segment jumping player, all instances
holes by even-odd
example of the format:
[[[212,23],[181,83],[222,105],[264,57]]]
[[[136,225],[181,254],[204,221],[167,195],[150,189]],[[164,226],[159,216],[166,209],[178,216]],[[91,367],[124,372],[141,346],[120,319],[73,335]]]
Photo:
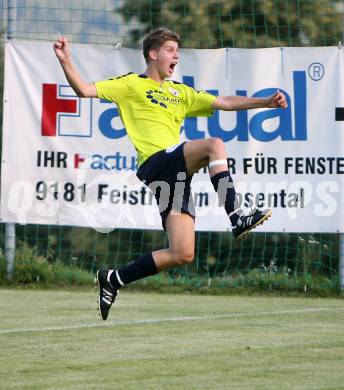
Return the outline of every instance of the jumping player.
[[[210,179],[229,218],[234,237],[239,238],[246,236],[249,231],[266,220],[271,214],[271,210],[256,210],[246,213],[235,205],[236,195],[231,176],[228,170],[226,149],[222,140],[215,138],[190,141],[180,144],[180,125],[186,117],[209,116],[216,110],[232,111],[266,107],[271,108],[287,108],[285,96],[279,92],[265,98],[251,98],[239,96],[214,96],[203,91],[197,91],[186,85],[170,80],[179,59],[179,48],[180,39],[178,34],[165,28],[158,28],[145,37],[143,43],[143,54],[147,65],[144,73],[140,74],[131,73],[116,78],[90,83],[83,80],[72,62],[68,41],[62,36],[54,43],[54,49],[69,83],[79,97],[102,98],[116,103],[128,134],[137,151],[139,168],[136,176],[154,192],[158,205],[163,227],[168,234],[169,247],[142,256],[126,266],[117,269],[99,270],[97,274],[99,289],[98,309],[103,320],[107,319],[109,311],[121,287],[132,282],[169,268],[193,262],[195,241],[194,220],[195,213],[190,186],[193,174],[206,165],[209,167]]]

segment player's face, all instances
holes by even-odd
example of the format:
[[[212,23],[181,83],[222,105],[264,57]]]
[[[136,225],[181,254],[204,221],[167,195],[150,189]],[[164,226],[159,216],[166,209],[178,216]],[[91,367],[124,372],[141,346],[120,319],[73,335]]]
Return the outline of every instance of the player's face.
[[[156,65],[161,76],[165,78],[171,77],[178,62],[179,56],[178,43],[174,41],[166,41],[156,52]]]

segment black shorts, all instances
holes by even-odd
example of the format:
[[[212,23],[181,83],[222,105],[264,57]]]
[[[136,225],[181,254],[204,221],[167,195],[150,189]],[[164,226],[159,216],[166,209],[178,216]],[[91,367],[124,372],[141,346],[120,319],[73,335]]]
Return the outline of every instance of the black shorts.
[[[186,172],[186,167],[183,149],[185,144],[185,143],[158,152],[147,159],[139,168],[137,172],[137,177],[148,186],[153,193],[157,201],[162,221],[162,226],[166,231],[166,219],[171,211],[178,213],[186,213],[195,219],[195,209],[193,199],[191,192],[191,185],[192,175],[188,176]]]

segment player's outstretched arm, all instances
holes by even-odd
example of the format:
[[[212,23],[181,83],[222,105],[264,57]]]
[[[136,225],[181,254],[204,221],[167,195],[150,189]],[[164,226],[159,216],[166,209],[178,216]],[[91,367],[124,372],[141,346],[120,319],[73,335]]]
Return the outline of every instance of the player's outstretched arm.
[[[234,111],[250,109],[259,108],[287,108],[287,102],[284,94],[278,91],[271,96],[264,98],[236,96],[220,96],[215,99],[213,103],[212,108],[220,110],[230,111]]]
[[[79,73],[73,64],[70,52],[69,44],[66,38],[61,37],[55,42],[53,47],[56,55],[59,60],[65,74],[66,78],[68,82],[75,92],[77,96],[82,97],[97,97],[97,92],[96,88],[94,84],[85,82],[81,77]]]

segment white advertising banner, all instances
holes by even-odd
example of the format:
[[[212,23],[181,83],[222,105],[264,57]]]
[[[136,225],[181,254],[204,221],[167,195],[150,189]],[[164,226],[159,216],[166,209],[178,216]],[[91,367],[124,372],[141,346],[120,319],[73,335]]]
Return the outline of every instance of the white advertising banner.
[[[318,48],[281,48],[257,49],[181,50],[179,62],[173,79],[217,95],[268,96],[278,89],[284,92],[288,101],[288,109],[260,109],[236,112],[216,112],[210,118],[187,118],[182,127],[181,142],[216,136],[224,141],[228,155],[228,163],[242,208],[269,207],[273,212],[272,218],[256,230],[270,232],[344,232],[343,202],[344,164],[344,50],[336,47]],[[2,148],[1,221],[6,222],[89,226],[101,231],[109,231],[116,227],[130,228],[161,229],[161,221],[154,198],[149,191],[136,177],[136,153],[128,138],[115,105],[98,99],[79,99],[68,84],[50,43],[14,40],[6,43],[5,64],[4,117]],[[98,80],[130,72],[143,73],[145,65],[141,51],[123,48],[117,51],[111,46],[72,44],[73,61],[86,81]],[[192,187],[196,208],[196,231],[225,231],[230,228],[228,218],[218,201],[205,168],[193,177]]]

